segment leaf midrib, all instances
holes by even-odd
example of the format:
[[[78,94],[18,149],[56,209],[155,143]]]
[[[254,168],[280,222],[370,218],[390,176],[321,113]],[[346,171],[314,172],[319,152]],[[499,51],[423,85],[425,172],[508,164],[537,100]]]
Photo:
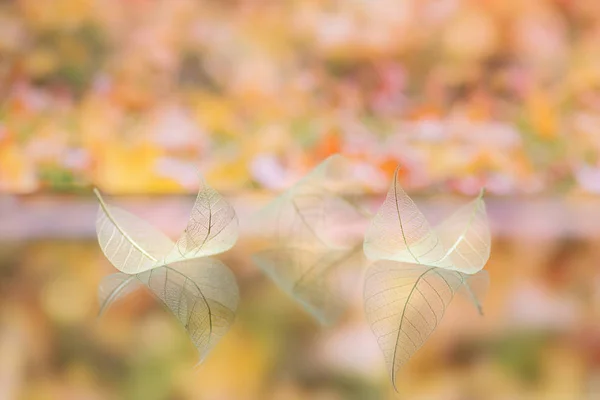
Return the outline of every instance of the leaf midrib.
[[[414,259],[418,264],[422,264],[412,251],[406,237],[403,224],[401,215],[398,203],[398,187],[397,189],[398,181],[398,169],[395,170],[394,177],[394,196],[396,209],[399,223],[403,240],[408,252]]]
[[[413,287],[409,293],[405,304],[402,311],[398,332],[395,342],[394,347],[393,357],[392,358],[391,379],[395,390],[398,391],[395,380],[396,376],[396,357],[398,345],[403,324],[406,310],[413,294],[416,288],[423,277],[431,271],[435,269],[435,267],[431,267],[422,273],[417,279]]]
[[[104,213],[109,220],[130,244],[146,257],[152,261],[157,263],[158,259],[151,255],[144,249],[134,240],[124,230],[118,223],[108,208],[102,197],[97,189],[94,189],[94,193],[97,197],[99,201],[101,207]]]
[[[446,259],[458,246],[465,238],[466,234],[470,228],[474,220],[480,205],[480,203],[484,193],[484,189],[482,189],[478,197],[475,202],[474,206],[466,226],[455,242],[446,253],[438,262]]]

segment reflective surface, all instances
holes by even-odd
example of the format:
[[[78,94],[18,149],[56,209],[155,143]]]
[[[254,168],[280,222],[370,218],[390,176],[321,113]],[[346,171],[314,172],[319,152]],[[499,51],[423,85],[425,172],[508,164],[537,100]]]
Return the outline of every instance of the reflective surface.
[[[394,397],[381,353],[364,317],[361,288],[348,295],[349,308],[338,323],[325,329],[249,262],[253,239],[244,234],[234,249],[220,257],[234,272],[240,286],[241,299],[235,324],[198,369],[192,369],[196,361],[195,349],[175,320],[149,295],[141,291],[114,305],[100,321],[96,319],[97,308],[96,289],[102,277],[114,271],[101,252],[88,226],[61,239],[45,236],[32,227],[18,240],[4,236],[0,248],[0,349],[0,387],[2,398],[31,399],[75,398],[110,399],[389,399]],[[600,309],[598,262],[600,258],[600,235],[575,217],[569,226],[567,217],[578,214],[566,205],[554,209],[548,220],[559,219],[565,224],[545,225],[546,235],[535,235],[535,227],[514,223],[511,231],[501,227],[519,216],[543,208],[544,201],[517,202],[492,198],[488,204],[494,242],[488,266],[492,286],[483,303],[485,316],[480,317],[466,296],[455,297],[436,333],[396,377],[400,394],[415,399],[594,399],[598,392]],[[168,232],[178,232],[185,223],[187,206],[194,200],[190,198],[114,199],[115,203],[144,216]],[[62,222],[55,229],[94,217],[96,205],[90,201],[71,199],[71,212],[60,208]],[[250,195],[233,199],[242,218],[265,201]],[[422,199],[424,212],[450,209],[455,205],[440,200]],[[15,208],[31,207],[34,202],[43,202],[50,211],[57,199],[14,200]],[[172,214],[182,213],[167,220],[159,212],[167,201]],[[581,209],[595,204],[583,201],[576,208]],[[14,220],[3,207],[3,217]]]

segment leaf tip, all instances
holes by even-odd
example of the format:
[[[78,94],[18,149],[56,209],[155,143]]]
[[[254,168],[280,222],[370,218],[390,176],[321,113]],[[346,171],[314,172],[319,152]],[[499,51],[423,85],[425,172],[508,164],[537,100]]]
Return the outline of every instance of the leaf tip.
[[[324,161],[340,160],[346,158],[343,156],[338,152],[330,155],[323,160]]]
[[[101,207],[106,211],[106,207],[107,208],[102,196],[101,195],[99,190],[95,187],[93,189],[94,196],[95,195],[99,202]]]
[[[484,316],[484,312],[483,307],[481,304],[482,303],[477,302],[476,307],[479,315],[482,317]]]
[[[394,373],[391,378],[392,386],[395,392],[399,394],[400,392],[397,386],[396,379],[396,377]]]

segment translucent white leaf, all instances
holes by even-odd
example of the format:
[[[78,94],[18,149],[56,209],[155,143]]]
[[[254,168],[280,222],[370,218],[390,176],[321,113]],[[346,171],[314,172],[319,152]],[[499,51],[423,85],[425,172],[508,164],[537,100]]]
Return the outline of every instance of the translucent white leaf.
[[[211,337],[207,351],[215,345],[230,328],[233,322],[239,302],[239,289],[234,275],[230,269],[226,267],[224,263],[217,259],[208,257],[197,260],[188,260],[176,263],[170,266],[175,270],[181,273],[195,283],[200,290],[207,302],[211,313]]]
[[[234,245],[238,237],[238,220],[235,211],[227,201],[215,190],[202,180],[200,189],[193,207],[189,221],[183,234],[177,242],[177,251],[182,258],[192,258],[213,255],[227,251]]]
[[[435,267],[382,260],[373,264],[368,270],[365,280],[364,297],[366,317],[375,335],[388,367],[393,385],[396,387],[396,378],[399,370],[417,351],[425,342],[438,325],[454,295],[464,282],[463,275],[458,272]]]
[[[94,190],[100,202],[96,223],[96,227],[99,244],[103,252],[116,269],[127,274],[137,274],[162,265],[166,256],[174,248],[174,243],[168,237],[145,221],[117,207],[107,205],[102,198],[97,190]]]
[[[419,210],[413,201],[400,186],[398,174],[398,169],[396,169],[391,186],[384,202],[373,219],[366,233],[364,243],[364,252],[369,259],[376,260],[380,259],[444,267],[450,267],[450,261],[444,258],[445,254],[444,246],[429,224],[425,217]]]
[[[352,248],[363,239],[364,230],[368,222],[368,215],[353,200],[359,191],[358,184],[352,175],[352,164],[339,155],[334,155],[322,162],[294,186],[259,211],[253,219],[253,233],[262,239],[283,244],[293,242],[295,247],[319,247],[341,249]]]
[[[361,245],[349,250],[335,250],[313,251],[296,248],[278,248],[262,251],[253,255],[254,262],[283,290],[298,302],[323,325],[329,325],[335,321],[345,309],[345,301],[342,293],[348,288],[343,285],[344,281],[342,277],[343,272],[361,266],[363,261]]]
[[[483,200],[483,189],[479,196],[468,204],[462,207],[436,227],[435,231],[447,251],[440,260],[434,264],[441,264],[448,268],[470,274],[476,273],[482,269],[489,259],[491,247],[491,238],[485,204]]]
[[[103,279],[99,287],[99,297],[101,305],[101,313],[107,309],[109,305],[141,286],[145,286],[156,298],[160,300],[183,326],[200,355],[201,362],[211,349],[229,329],[233,321],[239,301],[239,290],[233,274],[222,262],[212,258],[200,258],[202,259],[187,260],[154,269],[135,275],[113,274]]]
[[[116,273],[104,277],[100,283],[98,289],[98,298],[100,306],[99,317],[110,307],[110,305],[138,289],[142,285],[137,279],[135,275],[130,275],[122,273]]]
[[[201,362],[209,351],[228,330],[233,322],[239,299],[239,291],[233,274],[220,261],[209,258],[204,258],[193,260],[187,260],[168,266],[151,270],[139,275],[138,279],[147,286],[154,295],[164,303],[185,329],[200,355]]]
[[[357,258],[362,261],[362,257],[355,257],[360,252],[364,231],[368,223],[368,216],[353,200],[360,191],[358,182],[353,178],[352,165],[341,156],[335,155],[324,161],[294,186],[270,203],[256,214],[251,225],[254,236],[261,242],[256,244],[257,250],[253,259],[282,289],[292,296],[309,312],[324,324],[331,323],[342,311],[343,305],[339,298],[342,277],[338,271],[351,267]]]

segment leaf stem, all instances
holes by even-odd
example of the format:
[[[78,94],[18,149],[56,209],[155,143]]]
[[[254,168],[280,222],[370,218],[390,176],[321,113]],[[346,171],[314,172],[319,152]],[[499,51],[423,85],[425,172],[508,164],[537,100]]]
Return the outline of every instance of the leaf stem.
[[[464,283],[465,288],[469,296],[476,307],[480,316],[484,316],[483,308],[477,297],[471,288],[467,280],[465,280]]]

